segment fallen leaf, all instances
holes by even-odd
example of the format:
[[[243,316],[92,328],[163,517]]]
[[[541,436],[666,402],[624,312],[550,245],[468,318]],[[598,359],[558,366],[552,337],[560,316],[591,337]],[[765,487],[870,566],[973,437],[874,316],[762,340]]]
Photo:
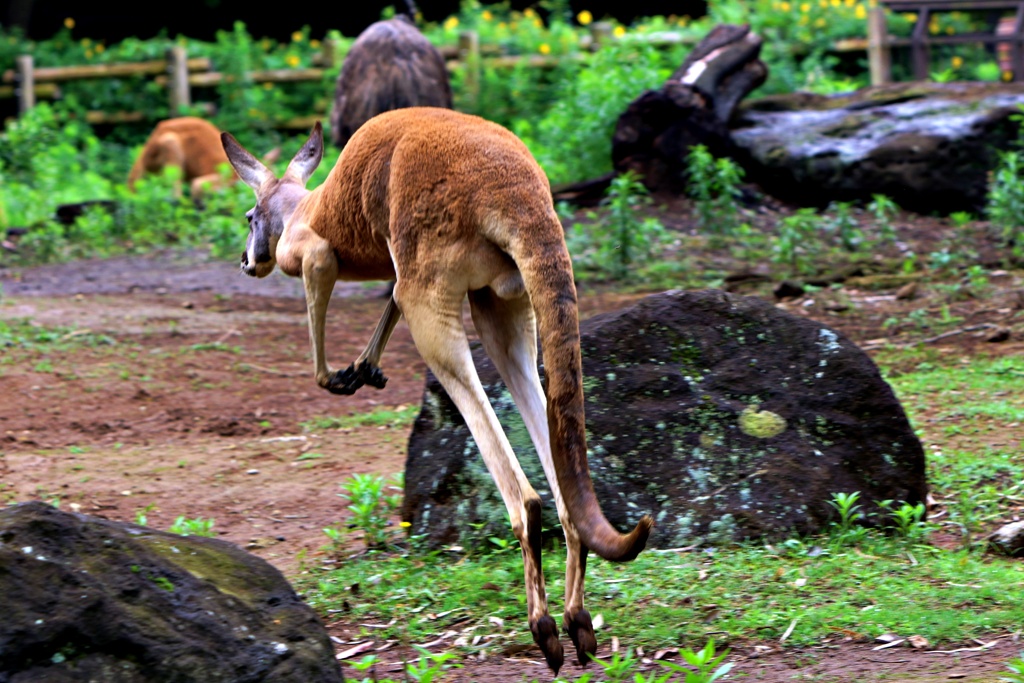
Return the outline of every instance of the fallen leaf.
[[[910,643],[913,647],[918,649],[923,648],[929,646],[929,641],[922,636],[918,635],[913,635],[908,639]]]
[[[343,660],[365,652],[374,648],[374,641],[364,641],[364,642],[354,646],[336,655],[336,660]]]
[[[880,635],[875,638],[875,642],[882,643],[890,643],[897,640],[902,640],[898,635],[888,633]]]
[[[488,619],[489,623],[499,628],[503,628],[504,624],[504,620],[498,617],[494,616],[489,616]]]
[[[603,615],[599,613],[594,616],[592,622],[593,629],[596,631],[601,629],[604,624],[604,620]]]
[[[611,651],[614,653],[619,651],[620,647],[620,642],[617,636],[613,636],[611,639]]]
[[[671,655],[678,654],[679,650],[678,648],[669,648],[656,651],[653,657],[654,660],[662,660]]]

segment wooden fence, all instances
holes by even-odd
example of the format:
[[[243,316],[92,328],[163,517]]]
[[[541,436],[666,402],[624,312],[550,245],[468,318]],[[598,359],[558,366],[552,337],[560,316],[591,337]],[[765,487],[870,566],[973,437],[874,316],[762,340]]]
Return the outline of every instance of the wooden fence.
[[[60,84],[71,81],[135,76],[148,77],[167,90],[169,109],[173,112],[192,106],[192,88],[215,86],[224,81],[225,74],[213,71],[210,59],[205,57],[188,57],[184,47],[176,46],[168,51],[166,58],[141,62],[47,67],[36,67],[31,54],[16,57],[16,68],[0,74],[0,98],[17,97],[19,116],[31,109],[39,98],[60,99]],[[553,68],[567,57],[551,55],[503,55],[498,46],[481,45],[476,32],[463,32],[457,45],[438,47],[450,70],[466,68],[465,85],[466,97],[472,102],[478,101],[484,65],[496,68],[512,68],[522,65],[532,68]],[[342,54],[336,41],[324,40],[322,51],[313,59],[315,66],[309,68],[254,71],[247,75],[255,84],[276,83],[322,82],[328,72],[339,68]],[[89,123],[99,124],[145,121],[149,113],[136,111],[88,111],[85,117]],[[582,49],[593,51],[612,37],[611,26],[597,21],[581,42]],[[275,127],[286,129],[309,129],[322,113],[275,122]],[[657,45],[666,45],[697,42],[674,34],[663,34],[647,42]],[[206,105],[212,115],[213,103]]]
[[[170,111],[175,112],[192,105],[192,88],[219,85],[226,76],[213,70],[209,57],[188,57],[184,48],[177,46],[169,50],[165,59],[140,62],[51,67],[35,67],[32,55],[22,55],[16,58],[16,68],[0,74],[0,98],[17,97],[19,115],[33,107],[38,98],[57,98],[61,96],[60,83],[84,79],[96,79],[132,76],[152,77],[156,83],[166,88]],[[484,65],[496,68],[512,68],[522,65],[532,68],[552,68],[568,57],[553,55],[505,55],[497,45],[482,45],[475,31],[461,34],[457,45],[438,47],[448,64],[449,70],[465,68],[464,95],[471,104],[478,101]],[[867,38],[856,38],[837,41],[831,48],[836,52],[868,52],[871,84],[891,82],[891,52],[894,47],[914,46],[914,39],[888,36],[883,6],[871,8],[867,23]],[[257,84],[274,83],[322,82],[327,72],[338,68],[342,57],[339,45],[326,39],[311,68],[255,71],[248,75]],[[150,116],[144,111],[89,111],[85,120],[94,124],[144,121]],[[674,31],[632,38],[656,47],[696,44],[697,39]],[[602,21],[591,25],[589,34],[580,41],[584,51],[595,51],[612,39],[612,26]],[[308,129],[324,112],[276,122],[275,127],[286,129]],[[983,0],[990,3],[1009,4],[1002,0]],[[212,114],[214,106],[210,103],[205,105]]]

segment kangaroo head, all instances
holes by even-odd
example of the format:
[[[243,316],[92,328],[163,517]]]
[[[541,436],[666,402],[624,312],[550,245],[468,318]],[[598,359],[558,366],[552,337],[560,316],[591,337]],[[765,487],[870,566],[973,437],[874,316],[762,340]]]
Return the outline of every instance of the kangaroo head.
[[[309,138],[291,161],[283,176],[279,178],[261,161],[249,152],[228,132],[221,133],[221,140],[228,159],[242,180],[256,192],[256,205],[245,213],[250,227],[245,249],[241,257],[241,269],[245,274],[256,277],[265,277],[272,272],[276,264],[276,246],[299,202],[309,191],[304,187],[322,159],[324,149],[322,124],[318,120]]]

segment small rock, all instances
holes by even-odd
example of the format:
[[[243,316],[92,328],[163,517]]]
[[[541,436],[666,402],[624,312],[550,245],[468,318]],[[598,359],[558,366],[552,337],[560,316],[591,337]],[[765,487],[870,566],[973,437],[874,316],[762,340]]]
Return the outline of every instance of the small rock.
[[[777,300],[789,298],[797,298],[805,295],[805,289],[801,284],[790,280],[785,280],[775,287],[773,293]]]
[[[988,335],[985,339],[986,342],[995,343],[1003,342],[1009,340],[1011,336],[1011,330],[1007,327],[999,327]]]
[[[1018,521],[1003,526],[991,534],[988,538],[989,543],[995,548],[1004,553],[1011,555],[1017,554],[1024,549],[1024,521]]]
[[[921,649],[929,646],[929,641],[922,636],[918,635],[913,635],[908,638],[908,640],[912,646],[917,649]]]
[[[190,301],[186,301],[181,304],[181,308],[189,310],[194,309],[194,303]]]
[[[251,470],[247,470],[246,474],[251,475],[255,475],[260,473],[261,472],[257,469],[249,469]]]

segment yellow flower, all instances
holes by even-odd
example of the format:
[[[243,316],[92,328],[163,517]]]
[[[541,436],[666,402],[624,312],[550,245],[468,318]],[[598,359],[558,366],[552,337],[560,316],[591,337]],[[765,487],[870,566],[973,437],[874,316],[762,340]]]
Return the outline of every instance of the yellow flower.
[[[866,19],[867,13],[865,6],[862,4],[858,4],[855,9],[855,15],[857,19]]]
[[[819,6],[824,9],[827,9],[829,5],[827,0],[819,0]]]
[[[620,37],[625,36],[626,30],[623,26],[619,25],[614,28],[613,33],[614,37]]]
[[[299,65],[300,61],[299,57],[296,55],[287,55],[285,60],[288,65],[292,67],[296,67]]]
[[[939,32],[940,28],[937,20],[933,18],[933,20],[929,22],[929,31],[931,34],[935,34]]]
[[[824,28],[827,24],[826,18],[820,17],[815,21],[815,26],[819,28]]]
[[[311,42],[309,43],[310,47],[315,49],[319,48],[321,44],[319,40],[314,39],[309,41]]]
[[[958,55],[952,57],[951,62],[953,69],[959,69],[963,64],[963,58]]]
[[[523,16],[528,17],[534,17],[535,13],[533,9],[529,8],[528,8],[523,12]]]
[[[64,19],[63,25],[68,29],[73,29],[75,25],[75,21],[72,17],[68,17]]]
[[[484,10],[481,15],[482,19],[486,21],[491,21],[493,18],[493,14],[488,10]]]
[[[797,23],[802,26],[807,25],[809,22],[809,17],[806,15],[802,15]]]
[[[917,21],[917,13],[905,13],[901,16],[907,21],[913,23]]]
[[[291,37],[293,42],[301,42],[303,39],[303,34],[301,31],[297,31],[293,33]]]
[[[577,20],[580,24],[584,26],[589,25],[593,21],[593,17],[590,11],[586,10],[583,10],[577,14]]]
[[[955,30],[953,26],[948,26],[945,30],[946,34],[951,35],[955,34]]]
[[[104,44],[98,43],[95,46],[95,50],[97,54],[100,54],[104,52],[105,48]]]
[[[405,521],[404,520],[400,522],[400,527],[407,528],[412,526],[411,522]]]
[[[87,38],[83,38],[80,42],[81,46],[87,48],[91,45],[91,41]]]
[[[507,26],[505,22],[499,22],[497,26],[498,30],[503,30],[507,28]]]
[[[789,2],[782,1],[779,5],[779,9],[784,12],[788,12],[791,10],[791,6]]]
[[[260,44],[263,50],[269,50],[271,47],[271,42],[270,40],[266,38],[262,40]]]
[[[534,27],[539,28],[543,27],[543,23],[541,19],[537,18],[533,20],[533,23]]]
[[[545,55],[550,54],[551,50],[550,46],[546,43],[539,44],[538,50],[540,53]]]
[[[88,59],[93,57],[93,53],[92,50],[86,50],[85,53],[85,57]]]
[[[808,3],[802,3],[800,6],[800,11],[805,14],[809,12],[812,6]]]
[[[444,23],[444,28],[448,30],[453,30],[459,25],[459,21],[458,17],[454,16],[450,16]]]
[[[841,5],[841,0],[830,0],[830,4],[834,7],[840,7]]]
[[[846,7],[853,7],[855,3],[856,0],[844,0]]]
[[[688,24],[690,17],[687,15],[682,16],[677,22],[679,26],[684,27]]]
[[[1001,72],[1001,79],[1006,82],[1012,81],[1013,77],[1013,72],[1009,70],[1005,70]]]

